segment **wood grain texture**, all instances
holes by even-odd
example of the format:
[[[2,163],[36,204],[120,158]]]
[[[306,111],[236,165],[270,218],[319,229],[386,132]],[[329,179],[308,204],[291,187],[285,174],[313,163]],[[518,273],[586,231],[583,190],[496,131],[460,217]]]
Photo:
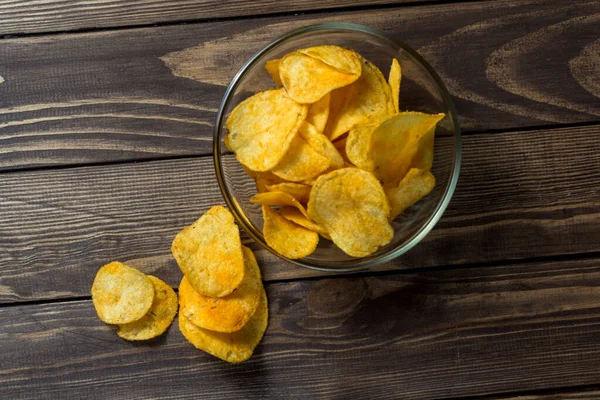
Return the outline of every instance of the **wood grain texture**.
[[[178,231],[195,220],[212,205],[223,203],[214,175],[211,158],[203,158],[4,174],[0,175],[0,303],[87,295],[94,275],[100,266],[113,260],[125,261],[149,273],[161,275],[172,285],[177,285],[181,275],[170,253],[170,243]],[[600,251],[600,126],[543,131],[469,136],[464,139],[462,170],[457,189],[445,214],[434,230],[416,247],[382,269],[414,268],[497,261]],[[312,276],[319,273],[281,262],[264,249],[256,253],[266,280],[285,279]]]
[[[600,390],[596,389],[582,390],[581,391],[575,390],[570,390],[567,388],[562,391],[558,390],[554,393],[535,395],[502,396],[494,396],[489,398],[489,400],[596,400],[600,398]]]
[[[538,0],[518,2],[474,2],[416,7],[395,7],[378,10],[212,22],[175,26],[0,40],[0,165],[1,169],[148,159],[174,156],[209,154],[216,110],[229,80],[251,54],[284,33],[304,25],[325,21],[344,21],[362,23],[379,29],[413,46],[433,65],[453,94],[464,131],[498,130],[552,124],[600,121],[600,94],[596,82],[600,81],[597,52],[600,3],[590,0],[548,2]]]
[[[270,323],[265,337],[251,360],[240,365],[228,365],[197,350],[185,341],[175,325],[164,336],[149,343],[127,343],[117,337],[113,328],[105,325],[96,317],[90,301],[7,307],[0,310],[0,397],[12,399],[30,396],[34,389],[36,399],[76,399],[83,394],[90,399],[137,399],[228,398],[323,398],[434,399],[599,383],[600,334],[600,266],[598,259],[433,271],[392,276],[344,279],[340,278],[266,285],[270,301]]]

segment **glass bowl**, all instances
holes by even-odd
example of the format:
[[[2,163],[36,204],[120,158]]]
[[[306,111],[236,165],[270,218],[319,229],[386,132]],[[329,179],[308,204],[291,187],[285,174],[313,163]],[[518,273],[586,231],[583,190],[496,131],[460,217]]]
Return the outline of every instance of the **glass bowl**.
[[[237,221],[255,241],[274,254],[285,260],[304,267],[328,271],[354,271],[369,268],[396,258],[410,249],[426,236],[441,217],[451,198],[458,179],[461,156],[461,138],[456,111],[447,90],[434,70],[410,47],[366,26],[346,23],[321,23],[292,31],[268,45],[251,57],[241,68],[228,86],[218,112],[214,132],[213,154],[217,179],[224,198]],[[264,66],[266,61],[279,58],[294,50],[324,44],[337,45],[353,49],[372,62],[387,76],[393,57],[397,58],[402,68],[402,78],[400,96],[400,109],[430,113],[446,113],[445,118],[438,124],[435,135],[434,162],[431,170],[436,178],[436,186],[430,194],[408,209],[392,223],[395,232],[392,241],[368,257],[356,258],[345,254],[330,241],[321,238],[318,247],[312,255],[296,260],[287,259],[268,246],[262,234],[262,215],[260,206],[248,202],[256,193],[255,183],[245,172],[232,153],[227,150],[223,141],[226,134],[225,121],[232,110],[242,101],[256,92],[276,87]]]

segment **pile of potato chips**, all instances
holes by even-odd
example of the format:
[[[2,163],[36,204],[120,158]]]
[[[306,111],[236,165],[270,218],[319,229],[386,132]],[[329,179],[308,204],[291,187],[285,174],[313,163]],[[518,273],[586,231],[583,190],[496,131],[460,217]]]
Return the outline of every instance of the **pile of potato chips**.
[[[392,240],[394,232],[390,222],[433,189],[436,180],[430,172],[433,160],[433,148],[436,125],[445,114],[430,115],[418,112],[399,112],[401,68],[397,60],[393,59],[387,82],[377,67],[353,50],[331,45],[324,45],[294,51],[279,59],[268,61],[265,66],[278,88],[257,93],[237,105],[226,121],[227,135],[224,142],[256,183],[258,193],[250,201],[261,205],[264,219],[263,234],[268,245],[283,256],[294,260],[310,255],[318,245],[319,236],[332,241],[347,254],[356,257],[366,257]]]

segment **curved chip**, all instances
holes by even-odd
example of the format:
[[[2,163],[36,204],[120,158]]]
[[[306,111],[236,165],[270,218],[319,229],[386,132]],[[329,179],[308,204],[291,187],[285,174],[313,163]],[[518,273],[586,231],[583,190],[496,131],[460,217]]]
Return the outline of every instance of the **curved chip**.
[[[432,167],[434,154],[435,126],[429,130],[430,131],[423,136],[419,142],[416,152],[411,162],[411,168],[417,168],[429,171]]]
[[[234,218],[228,210],[221,206],[213,207],[195,222],[178,233],[172,244],[172,253],[180,268],[189,281],[195,291],[206,296],[221,297],[230,294],[238,287],[244,276],[244,260],[238,227],[234,222]]]
[[[198,327],[191,322],[181,313],[179,315],[179,329],[187,340],[197,348],[225,361],[235,363],[245,361],[251,357],[255,348],[261,340],[266,330],[268,322],[268,307],[266,294],[264,288],[261,288],[260,299],[259,304],[254,314],[243,328],[238,331],[230,333],[215,332]]]
[[[367,60],[364,60],[361,77],[347,88],[332,93],[330,112],[327,125],[324,132],[332,141],[344,134],[358,124],[367,123],[371,120],[378,120],[395,113],[391,90],[382,73],[376,66]],[[338,103],[336,107],[332,105]]]
[[[321,99],[314,103],[309,106],[307,113],[306,122],[310,123],[316,128],[318,132],[323,132],[325,128],[329,114],[330,102],[331,96],[329,92],[321,98]]]
[[[301,203],[307,204],[310,194],[312,187],[304,184],[287,182],[270,185],[267,187],[269,192],[284,192],[289,194]]]
[[[387,196],[391,209],[390,220],[394,219],[408,208],[427,195],[432,191],[435,186],[435,177],[428,171],[415,168],[411,168],[398,186],[388,191]]]
[[[268,192],[266,193],[261,193],[254,196],[250,201],[251,203],[272,206],[291,206],[296,208],[304,215],[309,218],[308,214],[304,206],[294,197],[290,194],[285,192]]]
[[[260,270],[252,251],[244,245],[243,249],[246,266],[244,277],[238,288],[234,292],[227,296],[219,298],[204,296],[196,292],[185,277],[182,279],[179,289],[180,313],[197,326],[217,332],[235,332],[243,327],[254,313],[258,305],[262,286]]]
[[[287,95],[285,89],[274,89],[258,93],[240,103],[231,113],[226,122],[226,126],[229,132],[227,142],[229,148],[235,152],[236,157],[240,163],[255,171],[267,171],[274,167],[283,158],[296,134],[301,122],[305,119],[307,112],[307,106],[298,104]]]
[[[274,60],[270,60],[265,63],[265,67],[267,71],[271,76],[273,80],[278,87],[282,87],[283,85],[281,81],[281,79],[279,75],[279,59],[272,59]]]
[[[431,115],[419,112],[401,112],[382,122],[374,131],[371,140],[371,156],[374,162],[374,173],[386,189],[395,187],[407,173],[413,158],[418,149],[419,141],[446,115],[442,114]]]
[[[258,193],[262,193],[270,191],[269,186],[281,183],[284,181],[282,179],[276,176],[272,172],[268,171],[264,172],[256,173],[255,178],[255,182]]]
[[[312,178],[329,168],[330,162],[328,158],[320,154],[315,150],[298,134],[293,140],[287,152],[281,160],[271,171],[275,175],[283,179],[296,182]]]
[[[326,230],[322,227],[313,221],[308,218],[297,209],[292,207],[280,207],[280,214],[286,219],[314,232],[318,233],[325,238],[331,241],[331,239]]]
[[[263,230],[263,234],[266,241],[269,246],[282,255],[291,259],[298,259],[310,255],[317,248],[319,237],[317,233],[296,224],[288,220],[280,215],[269,206],[263,205],[262,207],[264,223]]]
[[[117,334],[122,338],[130,341],[147,340],[158,336],[165,332],[172,322],[177,312],[178,306],[178,299],[176,294],[172,288],[160,279],[156,277],[148,275],[148,279],[152,282],[154,289],[154,299],[150,309],[145,316],[136,321],[119,325]]]
[[[327,137],[321,133],[319,133],[315,127],[309,123],[305,121],[301,126],[298,133],[312,149],[329,160],[329,168],[330,170],[341,168],[344,166],[344,160],[335,147]]]
[[[298,53],[304,54],[317,59],[323,62],[339,71],[357,76],[360,76],[362,70],[361,59],[360,55],[353,50],[333,45],[321,45],[297,50]]]
[[[95,277],[91,290],[93,304],[100,319],[109,324],[122,324],[140,320],[150,310],[155,295],[152,281],[141,272],[122,263],[115,261],[101,267]]]
[[[393,58],[388,78],[388,83],[390,87],[392,95],[392,98],[396,112],[399,112],[399,101],[401,78],[401,67],[397,59]]]
[[[316,102],[333,90],[350,84],[358,79],[359,75],[341,71],[330,65],[318,59],[299,52],[293,52],[285,55],[279,62],[279,73],[282,83],[286,90],[290,98],[301,104],[311,104]]]
[[[333,241],[341,250],[354,257],[363,257],[372,254],[380,247],[390,242],[395,232],[388,222],[390,209],[383,189],[375,177],[370,173],[357,168],[342,168],[319,177],[313,188],[308,205],[308,214],[311,219],[328,231]]]
[[[357,167],[366,171],[372,172],[374,169],[374,162],[371,155],[371,139],[374,131],[378,126],[377,122],[372,124],[359,124],[354,126],[348,133],[346,144],[346,154],[351,163]]]

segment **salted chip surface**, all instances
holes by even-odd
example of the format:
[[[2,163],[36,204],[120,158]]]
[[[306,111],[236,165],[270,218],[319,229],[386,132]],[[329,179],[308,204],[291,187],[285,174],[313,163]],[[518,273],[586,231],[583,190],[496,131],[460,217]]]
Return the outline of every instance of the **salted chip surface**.
[[[151,306],[148,312],[140,319],[136,321],[119,325],[117,334],[122,338],[130,341],[147,340],[158,336],[165,332],[172,322],[177,312],[178,306],[178,299],[176,294],[172,288],[160,279],[156,277],[148,275],[148,279],[152,282],[154,289],[154,298]]]
[[[332,92],[330,115],[324,132],[332,141],[344,134],[357,124],[367,123],[371,120],[378,120],[386,116],[393,115],[395,111],[391,90],[382,73],[376,66],[367,60],[363,59],[363,65],[361,77],[346,89],[338,92]],[[333,104],[339,102],[339,106],[333,107]]]
[[[229,148],[234,152],[239,162],[254,171],[267,171],[274,167],[284,156],[288,150],[292,141],[296,136],[297,130],[307,114],[307,106],[299,104],[290,98],[284,89],[274,89],[258,93],[240,103],[231,113],[226,122],[226,126],[229,132],[227,142]]]
[[[277,184],[284,182],[284,180],[278,177],[268,170],[267,172],[256,173],[255,177],[254,177],[257,190],[260,193],[269,192],[269,186]]]
[[[392,94],[392,98],[394,105],[395,111],[399,113],[399,101],[401,78],[401,67],[397,59],[393,58],[388,78],[388,83],[390,87]]]
[[[381,182],[385,189],[394,188],[406,174],[417,151],[420,140],[443,118],[444,114],[431,115],[418,112],[401,112],[381,123],[374,131],[371,140],[371,154],[374,164],[374,174]]]
[[[279,73],[279,59],[272,59],[274,60],[270,60],[265,63],[265,67],[267,71],[271,76],[273,80],[278,87],[282,87],[283,85],[280,78]]]
[[[301,104],[311,104],[317,102],[324,96],[333,90],[350,84],[358,79],[360,75],[342,71],[318,59],[297,51],[285,55],[279,62],[279,73],[282,83],[290,98]]]
[[[273,192],[284,192],[289,194],[301,203],[307,204],[310,194],[312,187],[308,185],[298,183],[286,182],[282,182],[284,183],[279,183],[268,186],[268,191]]]
[[[349,131],[346,142],[346,154],[351,163],[357,167],[370,172],[374,170],[375,166],[371,154],[371,141],[373,133],[377,127],[379,123],[371,123],[367,124],[360,124],[356,125]]]
[[[330,102],[331,96],[329,92],[321,98],[321,99],[314,103],[309,106],[307,113],[306,121],[314,126],[318,132],[322,133],[325,128],[329,114]]]
[[[293,139],[289,149],[277,165],[270,170],[273,174],[285,180],[297,182],[312,178],[329,168],[330,162],[328,158],[320,154],[314,149],[298,134]]]
[[[344,168],[333,171],[318,178],[313,188],[308,205],[308,217],[327,230],[333,241],[341,250],[354,257],[362,257],[370,255],[380,247],[390,242],[393,237],[394,232],[388,221],[390,210],[387,199],[382,187],[372,173],[356,168]]]
[[[302,214],[309,218],[308,214],[305,207],[294,197],[288,193],[284,192],[268,192],[266,193],[260,193],[254,196],[250,201],[251,203],[272,206],[289,206],[297,208]]]
[[[312,231],[316,232],[327,239],[331,239],[326,230],[322,227],[313,221],[308,218],[297,209],[292,207],[280,207],[280,214],[286,219]]]
[[[266,330],[268,322],[268,312],[267,297],[264,288],[261,287],[260,300],[257,308],[254,314],[243,328],[235,332],[229,333],[216,332],[196,326],[180,312],[178,318],[180,331],[189,342],[197,348],[225,361],[232,363],[236,363],[244,361],[251,357],[255,348],[261,340]]]
[[[408,208],[432,191],[435,186],[435,177],[429,171],[415,168],[411,168],[396,188],[387,191],[387,196],[391,209],[390,220],[394,219]]]
[[[218,332],[235,332],[243,327],[254,313],[258,305],[262,286],[260,271],[255,258],[251,250],[244,245],[243,249],[246,265],[246,269],[243,280],[235,291],[227,296],[219,298],[204,296],[196,292],[185,277],[182,279],[179,289],[180,312],[196,326]]]
[[[333,45],[322,45],[299,49],[297,52],[310,56],[323,62],[339,71],[357,76],[360,76],[362,70],[361,59],[360,55],[353,50]]]
[[[435,125],[430,131],[423,136],[419,142],[415,155],[413,157],[411,164],[411,168],[417,168],[425,170],[429,170],[432,168],[434,155]]]
[[[269,206],[263,205],[262,208],[264,224],[263,227],[263,234],[268,245],[283,256],[292,259],[298,259],[312,254],[318,245],[319,235],[315,232],[305,228],[290,221],[283,217]]]
[[[329,169],[336,169],[344,167],[344,160],[338,151],[328,138],[328,137],[319,132],[313,125],[305,121],[299,129],[298,133],[312,149],[329,160]]]
[[[180,268],[196,292],[206,296],[221,297],[230,294],[238,287],[244,276],[244,260],[238,227],[234,222],[234,218],[228,210],[221,206],[214,206],[190,226],[185,228],[177,234],[172,244],[172,253]]]
[[[143,273],[120,262],[115,261],[101,267],[95,277],[91,290],[93,304],[100,319],[104,322],[110,324],[123,324],[139,320],[150,310],[154,297],[154,288],[151,280]]]

